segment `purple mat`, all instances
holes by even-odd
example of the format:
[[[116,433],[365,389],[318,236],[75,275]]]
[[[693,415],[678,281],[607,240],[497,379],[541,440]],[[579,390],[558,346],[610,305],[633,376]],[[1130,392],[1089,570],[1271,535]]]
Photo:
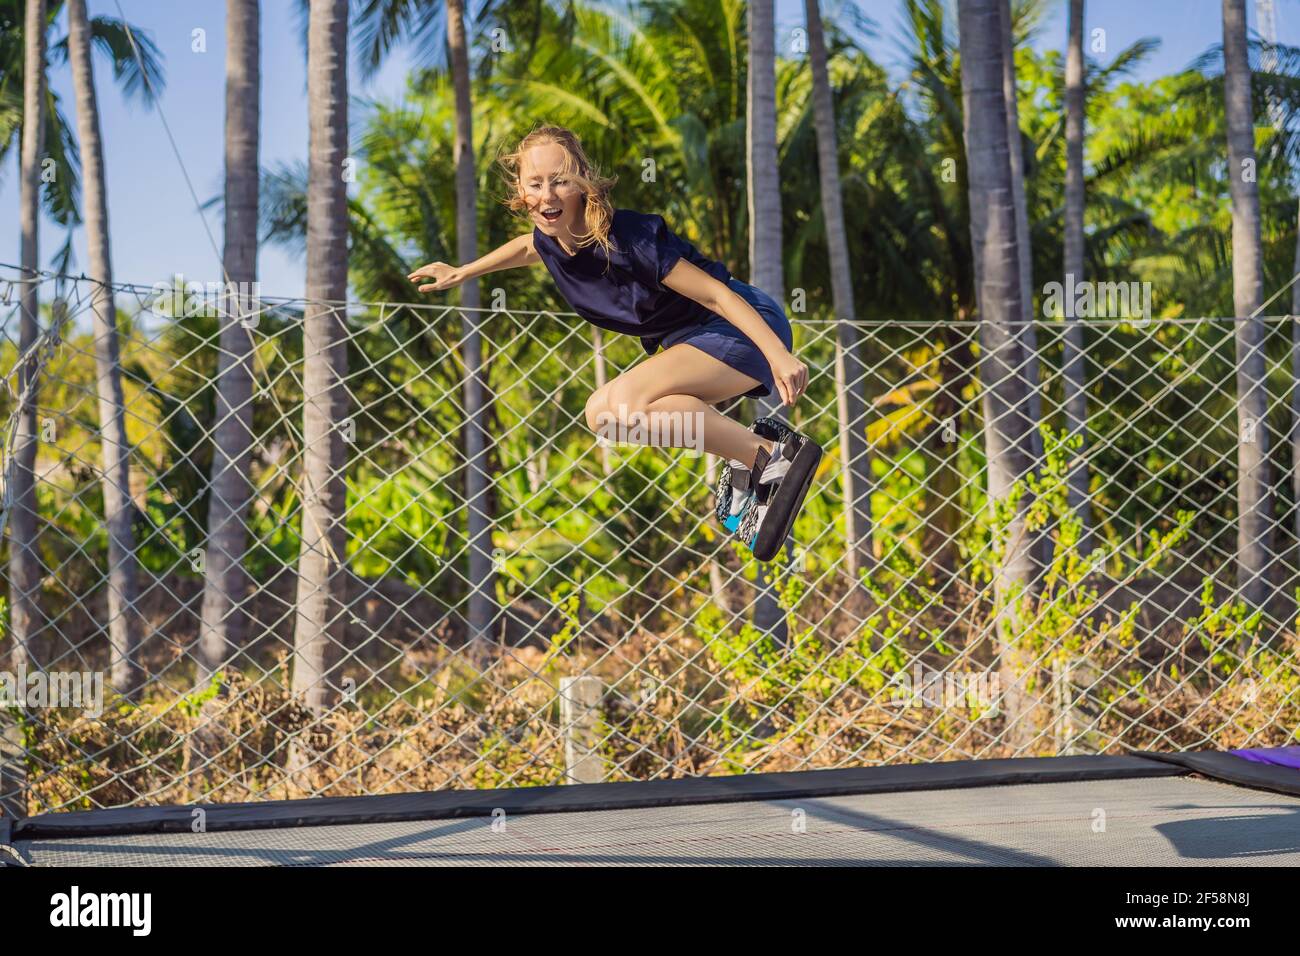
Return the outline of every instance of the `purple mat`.
[[[1300,746],[1287,746],[1274,748],[1235,749],[1228,752],[1247,760],[1300,770]]]

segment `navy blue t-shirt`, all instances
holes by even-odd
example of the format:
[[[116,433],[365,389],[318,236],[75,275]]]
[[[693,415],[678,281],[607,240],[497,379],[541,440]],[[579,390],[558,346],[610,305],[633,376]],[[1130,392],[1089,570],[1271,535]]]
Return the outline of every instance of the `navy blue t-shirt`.
[[[598,244],[586,245],[570,256],[556,240],[534,227],[533,245],[555,281],[561,295],[580,316],[599,328],[640,337],[647,353],[653,354],[666,333],[709,319],[713,313],[695,301],[661,284],[662,280],[682,257],[725,284],[731,277],[725,266],[701,255],[692,244],[673,233],[660,215],[615,209],[609,234],[615,250],[608,257]]]

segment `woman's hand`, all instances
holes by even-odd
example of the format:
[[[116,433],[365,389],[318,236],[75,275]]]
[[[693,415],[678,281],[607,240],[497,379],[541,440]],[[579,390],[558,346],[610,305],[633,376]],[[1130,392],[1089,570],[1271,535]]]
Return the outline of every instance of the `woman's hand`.
[[[442,262],[435,262],[422,266],[408,275],[409,281],[432,280],[418,286],[418,291],[423,292],[445,291],[455,287],[464,282],[463,277],[455,267]]]
[[[808,381],[808,370],[806,365],[787,351],[770,362],[776,386],[784,404],[793,406],[795,402],[805,392]]]

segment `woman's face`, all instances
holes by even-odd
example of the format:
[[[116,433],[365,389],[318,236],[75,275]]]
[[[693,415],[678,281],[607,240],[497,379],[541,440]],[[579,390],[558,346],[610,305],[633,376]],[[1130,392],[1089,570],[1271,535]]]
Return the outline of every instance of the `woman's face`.
[[[564,171],[566,152],[557,142],[530,147],[523,155],[520,162],[520,186],[532,220],[543,233],[552,236],[560,235],[568,237],[586,230],[579,218],[582,212],[582,192]]]

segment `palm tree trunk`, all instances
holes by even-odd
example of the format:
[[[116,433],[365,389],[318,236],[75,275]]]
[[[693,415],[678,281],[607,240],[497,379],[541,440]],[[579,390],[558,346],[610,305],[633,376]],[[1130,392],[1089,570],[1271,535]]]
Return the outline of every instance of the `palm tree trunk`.
[[[1239,595],[1251,608],[1263,608],[1271,594],[1273,500],[1270,479],[1264,323],[1255,316],[1262,302],[1262,278],[1258,189],[1253,175],[1245,175],[1255,162],[1250,66],[1247,57],[1245,0],[1223,0],[1224,80],[1233,229],[1232,242],[1238,405],[1239,432],[1238,451],[1238,530],[1237,575]]]
[[[77,105],[89,273],[96,285],[92,301],[105,525],[108,531],[108,627],[111,650],[110,679],[114,690],[132,699],[140,690],[141,674],[137,658],[144,625],[138,611],[138,572],[133,533],[134,506],[129,489],[129,449],[125,426],[124,399],[112,278],[105,175],[99,119],[90,55],[90,33],[84,0],[69,0],[67,7],[69,19],[68,47]]]
[[[711,597],[714,604],[725,612],[730,613],[731,602],[724,582],[723,571],[718,555],[725,552],[725,538],[714,550],[714,555],[708,559],[708,571]],[[713,488],[717,482],[720,460],[712,454],[704,454],[704,469],[708,485]],[[715,494],[711,493],[708,497],[710,510],[716,509],[717,500]]]
[[[602,388],[608,380],[604,350],[602,330],[598,327],[592,326],[593,343],[594,370],[597,390]],[[613,470],[609,452],[609,445],[602,442],[599,446],[603,472],[604,476],[610,476]],[[713,469],[711,467],[706,470],[711,474]]]
[[[1293,382],[1291,393],[1291,410],[1292,488],[1294,507],[1293,526],[1296,543],[1296,557],[1292,567],[1300,569],[1300,319],[1295,318],[1300,315],[1300,281],[1292,286],[1291,310],[1292,346],[1291,358]],[[1300,203],[1298,203],[1296,244],[1293,265],[1293,275],[1300,274]],[[1288,587],[1288,593],[1292,593],[1297,582],[1293,578]]]
[[[44,0],[26,0],[24,27],[24,89],[20,170],[20,261],[26,282],[20,293],[19,355],[28,357],[18,370],[17,433],[9,469],[10,513],[6,516],[9,534],[9,629],[12,636],[9,667],[16,676],[43,664],[34,651],[35,639],[40,630],[39,586],[43,575],[36,546],[37,523],[34,470],[37,449],[36,396],[39,384],[35,351],[39,335],[39,287],[36,281],[39,265],[40,162],[43,154],[46,84],[46,9]],[[21,727],[8,710],[0,711],[0,812],[11,818],[27,815],[25,770]]]
[[[968,242],[963,240],[932,175],[922,179],[928,201],[947,250],[951,273],[949,288],[955,302],[954,325],[945,324],[940,332],[939,387],[934,395],[933,422],[929,430],[928,445],[934,468],[927,470],[927,494],[933,495],[934,506],[927,506],[929,569],[944,583],[951,583],[958,573],[958,540],[963,518],[958,498],[964,479],[957,461],[966,403],[962,397],[974,376],[975,362],[970,339],[960,326],[975,315],[974,267]],[[968,180],[964,157],[958,157],[958,189],[969,195]]]
[[[957,548],[963,517],[959,499],[963,478],[958,463],[965,404],[960,398],[972,379],[975,360],[968,340],[960,326],[946,325],[940,332],[938,368],[939,386],[933,395],[931,410],[933,423],[925,440],[926,466],[926,536],[922,545],[928,557],[926,569],[940,584],[940,590],[952,584],[957,574]],[[959,305],[955,317],[957,322],[968,321],[974,310]]]
[[[855,580],[860,568],[872,568],[871,468],[865,432],[867,421],[863,389],[867,371],[861,356],[861,332],[857,326],[840,179],[833,98],[828,73],[827,54],[818,0],[805,0],[809,59],[813,82],[812,93],[817,141],[821,200],[826,229],[837,337],[836,365],[837,401],[844,496],[846,540],[845,568]]]
[[[775,32],[773,0],[752,0],[748,5],[747,121],[746,126],[750,281],[780,302],[784,302],[784,280],[782,262],[782,227],[776,123],[775,62]],[[772,635],[781,646],[788,644],[788,626],[774,589],[760,573],[754,612],[754,625],[760,632]],[[775,416],[782,407],[778,396],[756,400],[760,415]]]
[[[40,165],[44,150],[46,26],[45,0],[26,0],[24,36],[24,92],[21,161],[21,263],[24,277],[31,280],[21,290],[19,352],[28,358],[19,370],[19,394],[21,398],[11,474],[11,512],[8,518],[10,541],[9,571],[10,593],[11,669],[16,673],[41,662],[35,659],[33,643],[40,628],[39,586],[42,575],[36,544],[37,521],[34,472],[37,447],[36,398],[38,387],[35,347],[39,337],[39,286],[35,280],[39,269]]]
[[[1066,137],[1066,171],[1064,205],[1064,259],[1065,287],[1084,281],[1085,257],[1084,221],[1085,203],[1084,169],[1085,108],[1083,36],[1084,28],[1084,0],[1070,0],[1068,19],[1068,40],[1065,79]],[[1087,556],[1093,549],[1093,519],[1089,491],[1090,478],[1087,462],[1087,394],[1083,326],[1071,307],[1066,310],[1063,371],[1067,435],[1082,436],[1084,443],[1075,454],[1067,476],[1067,505],[1082,523],[1078,553]]]
[[[309,157],[308,181],[306,307],[304,320],[303,511],[292,691],[313,713],[325,710],[335,698],[337,683],[330,673],[344,633],[345,577],[345,451],[341,427],[347,413],[345,308],[348,261],[348,217],[344,164],[347,157],[347,74],[348,0],[311,0],[308,33]]]
[[[487,465],[489,389],[484,366],[483,343],[480,330],[481,314],[473,311],[462,312],[466,376],[464,385],[468,571],[470,586],[468,617],[469,656],[481,659],[492,636],[494,621],[497,615],[492,555],[492,519],[489,495],[491,480]],[[455,121],[454,150],[457,208],[457,260],[465,263],[477,258],[477,192],[472,130],[472,109],[469,56],[464,20],[463,0],[447,0],[447,35],[455,99]],[[461,286],[461,306],[476,311],[480,304],[478,281],[473,279]]]
[[[1032,243],[1027,210],[1022,139],[1018,116],[1018,95],[1016,81],[1010,0],[1003,0],[1000,7],[1004,104],[1008,129],[1008,155],[1010,163],[1016,225],[1020,288],[1021,323],[1018,336],[1023,354],[1018,374],[1024,379],[1032,428],[1031,436],[1031,468],[1040,469],[1043,464],[1043,438],[1039,428],[1042,418],[1039,366],[1036,331],[1033,321]],[[1045,567],[1050,563],[1052,542],[1049,534],[1035,534],[1032,544],[1040,567]]]
[[[223,262],[228,292],[222,316],[218,362],[211,499],[208,512],[205,581],[200,623],[198,680],[205,683],[247,640],[246,616],[242,607],[248,591],[243,562],[247,549],[247,515],[253,492],[249,476],[252,440],[252,343],[244,312],[249,303],[243,290],[250,290],[256,280],[259,177],[260,43],[259,0],[227,0],[225,159],[225,222]]]
[[[958,8],[962,72],[964,127],[969,176],[971,226],[980,324],[981,364],[990,500],[1006,495],[1006,480],[1025,473],[1031,464],[1031,421],[1024,378],[1015,372],[1022,353],[1015,326],[1022,317],[1017,237],[1003,84],[1000,6],[1004,0],[960,0]],[[1034,556],[1025,532],[1027,501],[1023,498],[1008,524],[1005,550],[994,556],[999,669],[1007,729],[1003,741],[1018,754],[1034,740],[1026,681],[1031,677],[1032,653],[1022,646],[1023,621],[1013,597],[1028,587],[1035,577]]]

